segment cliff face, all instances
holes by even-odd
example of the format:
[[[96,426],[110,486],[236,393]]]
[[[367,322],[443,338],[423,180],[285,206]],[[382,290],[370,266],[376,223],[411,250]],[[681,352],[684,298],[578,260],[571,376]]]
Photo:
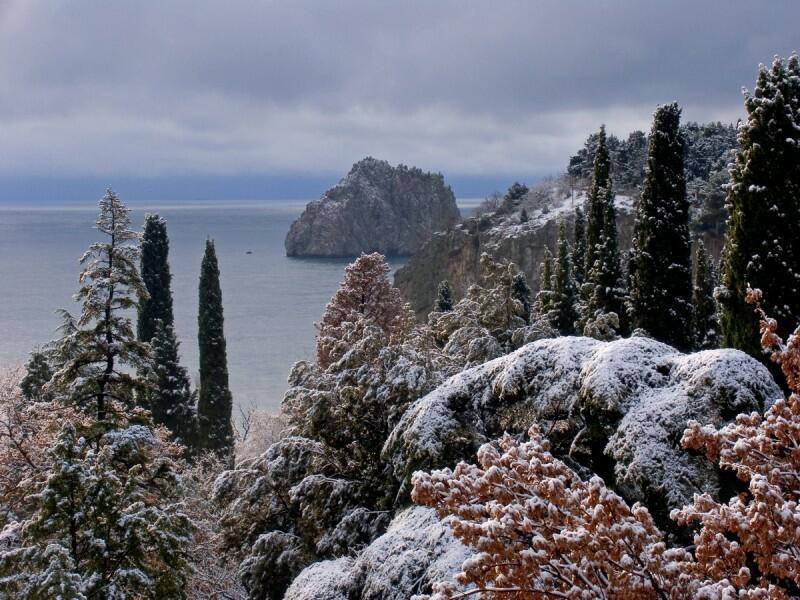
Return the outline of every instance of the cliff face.
[[[367,158],[355,164],[351,170],[337,185],[325,192],[319,201],[309,203],[303,213],[291,226],[285,241],[286,256],[325,257],[348,257],[375,251],[388,255],[409,255],[415,253],[434,232],[451,228],[461,219],[452,190],[445,183],[441,174],[428,173],[401,165],[394,167],[385,161]]]

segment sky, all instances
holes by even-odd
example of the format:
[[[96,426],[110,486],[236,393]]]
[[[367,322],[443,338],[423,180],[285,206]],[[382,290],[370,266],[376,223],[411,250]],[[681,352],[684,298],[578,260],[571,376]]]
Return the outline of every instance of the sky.
[[[315,198],[360,159],[368,155],[443,173],[459,196],[481,196],[518,180],[529,181],[564,170],[570,156],[602,122],[617,136],[648,127],[653,110],[660,103],[679,101],[685,120],[733,122],[743,115],[741,87],[753,87],[758,65],[800,49],[800,1],[674,0],[433,1],[173,0],[130,2],[107,0],[0,0],[0,202],[74,201],[88,194],[96,198],[108,184],[142,199]]]

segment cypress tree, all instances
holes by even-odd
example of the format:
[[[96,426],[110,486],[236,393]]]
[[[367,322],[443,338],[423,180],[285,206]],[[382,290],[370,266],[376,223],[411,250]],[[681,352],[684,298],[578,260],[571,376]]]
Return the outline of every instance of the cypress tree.
[[[606,144],[605,126],[602,126],[597,136],[594,158],[593,177],[586,203],[586,227],[583,274],[586,278],[598,260],[600,240],[603,233],[605,218],[605,207],[607,192],[611,191],[610,166],[610,160]]]
[[[719,318],[717,305],[714,295],[714,290],[717,283],[717,274],[712,261],[706,250],[702,240],[697,240],[695,259],[695,276],[693,297],[694,315],[694,335],[696,348],[701,350],[719,348]]]
[[[452,290],[449,281],[443,279],[439,284],[437,291],[436,309],[440,312],[450,312],[453,308]]]
[[[579,287],[583,283],[584,279],[585,256],[586,248],[586,222],[583,210],[578,206],[575,211],[574,231],[573,238],[574,241],[571,260],[572,260],[572,270],[575,281]]]
[[[231,452],[233,445],[233,433],[231,421],[232,411],[232,396],[229,388],[226,346],[223,328],[223,310],[221,289],[219,279],[219,269],[213,240],[207,240],[200,273],[199,293],[198,340],[199,344],[200,388],[197,410],[198,416],[198,446],[225,455]]]
[[[553,324],[562,335],[572,335],[575,331],[575,323],[578,317],[576,309],[576,291],[571,269],[572,259],[569,250],[564,222],[560,225],[557,254],[555,261],[555,272],[553,276]]]
[[[179,353],[179,343],[174,332],[174,328],[157,320],[155,333],[151,340],[151,345],[154,365],[150,374],[152,386],[150,397],[151,412],[155,423],[165,425],[174,435],[177,440],[187,446],[193,446],[194,440],[196,414],[195,409],[195,396],[191,391],[188,371],[180,364]]]
[[[718,299],[721,306],[720,319],[724,346],[738,348],[764,361],[768,360],[760,348],[758,320],[752,308],[743,301],[748,284],[763,291],[762,305],[766,313],[777,320],[779,335],[786,339],[800,322],[800,68],[797,55],[793,54],[787,63],[777,57],[769,70],[761,65],[753,94],[745,93],[746,120],[740,124],[738,132],[739,149],[730,171],[731,177],[727,200],[729,215],[722,265],[723,277]]]
[[[685,142],[680,125],[681,111],[676,102],[658,107],[655,113],[649,140],[646,174],[634,228],[634,249],[632,255],[630,302],[634,327],[642,329],[654,338],[684,351],[691,349],[694,344],[692,325],[692,272],[689,227],[689,208],[684,171]]]
[[[32,353],[28,363],[26,365],[26,374],[20,382],[20,389],[24,398],[30,401],[48,401],[52,399],[52,394],[45,389],[45,385],[52,379],[53,372],[44,354],[37,351]]]
[[[535,304],[535,311],[538,317],[549,318],[549,314],[552,307],[552,302],[553,288],[552,284],[553,278],[553,257],[549,247],[544,246],[544,257],[539,269],[539,291],[537,292]]]
[[[511,289],[511,296],[521,304],[522,310],[520,314],[526,325],[530,324],[531,310],[531,291],[524,273],[519,271],[513,278]]]
[[[170,268],[168,261],[169,243],[165,220],[156,214],[146,214],[141,242],[140,274],[148,292],[148,297],[141,301],[138,313],[137,336],[140,341],[149,342],[155,334],[157,321],[161,321],[166,327],[172,327],[174,323]]]

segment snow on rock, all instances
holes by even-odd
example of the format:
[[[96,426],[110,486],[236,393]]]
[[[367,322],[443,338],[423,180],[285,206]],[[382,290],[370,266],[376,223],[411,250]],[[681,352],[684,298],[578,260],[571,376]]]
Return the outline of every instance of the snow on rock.
[[[510,354],[458,374],[408,408],[386,442],[383,452],[407,491],[410,475],[416,470],[452,466],[459,460],[472,461],[479,444],[500,437],[504,431],[522,436],[533,422],[538,422],[551,441],[555,453],[611,480],[629,501],[642,501],[652,508],[663,525],[669,509],[688,503],[695,492],[718,493],[720,486],[718,471],[704,458],[680,449],[680,439],[689,419],[718,426],[742,412],[764,409],[782,394],[763,365],[740,351],[725,349],[686,354],[644,336],[605,342],[579,337],[562,337],[535,341]]]
[[[471,553],[469,549],[455,539],[449,526],[441,521],[432,509],[415,505],[397,514],[386,533],[376,539],[354,558],[347,557],[317,563],[302,571],[286,592],[284,600],[406,600],[415,594],[430,592],[430,585],[437,581],[449,580]]]

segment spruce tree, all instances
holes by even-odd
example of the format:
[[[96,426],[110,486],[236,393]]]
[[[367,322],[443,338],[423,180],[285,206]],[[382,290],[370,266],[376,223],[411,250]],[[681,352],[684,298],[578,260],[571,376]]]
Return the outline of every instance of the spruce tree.
[[[137,336],[140,341],[149,342],[155,334],[157,321],[161,321],[165,327],[172,327],[174,323],[173,310],[173,301],[171,289],[171,275],[168,261],[169,243],[165,220],[156,214],[146,214],[141,242],[141,276],[149,296],[141,301],[138,312]]]
[[[566,236],[565,225],[563,221],[560,226],[555,265],[555,272],[553,276],[553,288],[552,301],[553,325],[563,335],[572,335],[575,331],[575,323],[578,317],[576,309],[576,291],[571,269],[572,260]]]
[[[20,382],[20,387],[23,397],[30,401],[48,401],[52,399],[53,395],[45,386],[52,379],[53,372],[43,352],[36,351],[31,354],[29,361],[26,365],[26,374]]]
[[[634,228],[634,243],[632,257],[630,300],[631,312],[634,327],[645,331],[654,338],[684,351],[690,350],[694,344],[692,325],[692,271],[689,229],[689,208],[684,171],[685,144],[680,125],[681,110],[675,102],[657,108],[650,133],[646,174]]]
[[[226,345],[223,328],[224,321],[221,289],[219,279],[219,269],[213,240],[207,240],[200,273],[199,292],[198,339],[199,345],[200,380],[199,398],[197,407],[198,419],[198,446],[215,452],[223,456],[229,455],[233,448],[232,409],[232,396],[229,388]]]
[[[520,315],[526,324],[530,324],[531,312],[531,291],[524,273],[520,271],[513,278],[511,289],[511,294],[512,298],[518,301],[522,308]]]
[[[151,380],[150,405],[154,423],[165,425],[183,445],[191,447],[195,440],[195,424],[196,420],[195,397],[191,389],[187,370],[180,364],[179,353],[179,343],[175,335],[173,327],[157,319],[155,333],[151,341],[153,360],[153,366],[150,376]]]
[[[453,308],[453,303],[452,290],[448,280],[442,280],[439,284],[437,291],[436,309],[440,312],[450,312]]]
[[[747,285],[762,289],[764,311],[778,321],[778,335],[786,339],[800,321],[800,68],[797,55],[793,54],[788,62],[776,57],[770,69],[760,66],[754,93],[745,93],[746,120],[740,124],[738,134],[739,148],[732,168],[727,200],[729,215],[722,265],[722,284],[718,297],[721,307],[720,319],[724,346],[738,348],[764,361],[768,361],[760,347],[758,318],[750,305],[744,303]]]
[[[695,347],[700,350],[712,349],[719,347],[719,318],[717,304],[713,294],[717,283],[717,275],[716,270],[702,240],[697,240],[695,259],[695,276],[693,297],[694,317],[694,331]]]
[[[572,266],[572,270],[575,281],[579,287],[584,281],[584,276],[586,244],[586,222],[583,210],[578,206],[575,211],[575,217],[573,235]]]
[[[109,415],[114,416],[118,406],[132,406],[135,392],[146,389],[147,383],[135,373],[143,373],[150,365],[148,345],[135,339],[130,313],[148,296],[136,265],[138,257],[138,234],[130,229],[129,210],[110,188],[99,202],[100,212],[95,226],[107,239],[91,245],[81,259],[84,268],[79,278],[81,286],[75,298],[82,301],[82,314],[76,319],[66,310],[60,311],[64,321],[61,327],[64,336],[51,344],[50,351],[56,370],[52,380],[54,387],[68,402],[82,406],[93,411],[98,422],[103,423]]]

